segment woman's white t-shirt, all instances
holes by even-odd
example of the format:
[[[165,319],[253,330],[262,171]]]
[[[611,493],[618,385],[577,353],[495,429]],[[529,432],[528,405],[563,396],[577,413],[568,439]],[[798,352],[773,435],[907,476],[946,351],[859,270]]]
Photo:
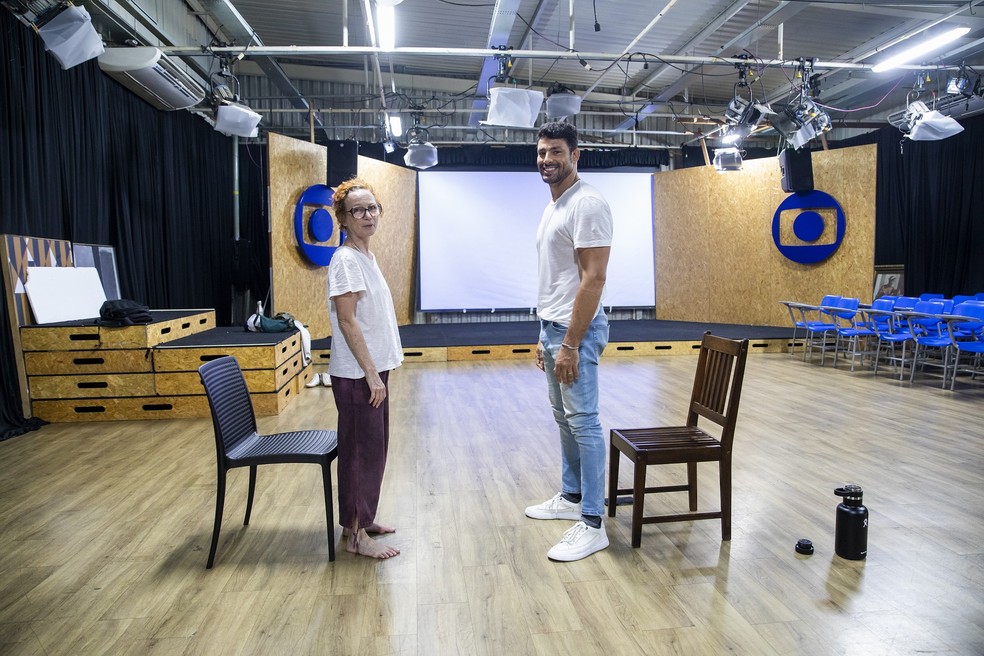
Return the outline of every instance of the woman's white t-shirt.
[[[333,255],[328,270],[327,292],[332,335],[331,355],[329,363],[330,376],[353,379],[363,378],[365,374],[348,345],[339,326],[334,297],[350,292],[357,293],[356,310],[356,320],[363,334],[369,353],[378,372],[391,370],[400,365],[403,359],[403,352],[391,292],[372,254],[368,256],[353,248],[339,247]]]

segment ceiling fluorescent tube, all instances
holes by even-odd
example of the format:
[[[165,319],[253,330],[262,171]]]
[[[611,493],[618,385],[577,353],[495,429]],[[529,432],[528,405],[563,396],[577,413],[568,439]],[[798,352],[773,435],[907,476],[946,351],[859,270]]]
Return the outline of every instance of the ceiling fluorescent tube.
[[[916,59],[927,53],[937,49],[946,44],[951,42],[971,31],[969,27],[959,27],[950,30],[938,36],[906,50],[897,55],[889,58],[873,67],[872,71],[876,73],[883,72]]]
[[[377,3],[377,16],[378,22],[379,46],[384,50],[391,50],[395,49],[395,34],[396,30],[395,21],[395,8],[391,5],[383,5]]]

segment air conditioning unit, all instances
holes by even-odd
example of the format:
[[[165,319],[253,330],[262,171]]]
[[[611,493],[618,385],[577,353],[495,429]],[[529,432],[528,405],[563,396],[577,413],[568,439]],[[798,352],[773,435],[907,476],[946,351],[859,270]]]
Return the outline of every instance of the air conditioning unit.
[[[198,104],[204,100],[206,92],[202,86],[155,47],[135,47],[131,48],[107,48],[97,61],[102,70],[158,109],[169,111],[188,108]]]

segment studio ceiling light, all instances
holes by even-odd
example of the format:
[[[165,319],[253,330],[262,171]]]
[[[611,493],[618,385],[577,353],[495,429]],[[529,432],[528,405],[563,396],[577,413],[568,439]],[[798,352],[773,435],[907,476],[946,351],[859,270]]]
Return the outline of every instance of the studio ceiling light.
[[[396,27],[395,10],[393,5],[380,3],[377,1],[377,22],[379,41],[379,46],[385,50],[391,50],[395,49],[396,35]]]
[[[258,125],[263,116],[243,104],[234,102],[226,102],[219,105],[216,111],[215,130],[229,136],[254,137],[258,136]]]
[[[389,131],[392,137],[399,137],[403,135],[404,131],[403,129],[402,118],[399,114],[390,114],[387,119]]]
[[[46,22],[34,26],[45,45],[45,49],[60,63],[63,69],[68,69],[104,53],[103,40],[92,26],[90,16],[84,7],[77,7],[67,3],[45,14]]]
[[[490,103],[486,120],[480,122],[480,124],[505,127],[532,128],[538,116],[544,99],[543,91],[510,87],[496,87],[489,90]]]
[[[426,169],[435,166],[438,162],[438,155],[437,148],[427,140],[426,129],[415,127],[407,131],[409,139],[407,150],[404,161],[407,166],[413,167],[419,169]]]
[[[957,95],[962,95],[968,98],[972,96],[978,91],[980,83],[980,76],[977,76],[973,83],[967,72],[968,67],[962,64],[957,74],[949,79],[946,90],[948,94]]]
[[[964,128],[956,120],[937,111],[929,109],[923,101],[913,101],[908,107],[906,114],[905,137],[915,141],[930,141],[941,140],[962,132]]]
[[[546,114],[548,119],[557,119],[578,114],[580,111],[582,98],[575,94],[573,90],[558,83],[554,83],[546,92]]]
[[[722,138],[722,142],[726,144],[738,144],[751,133],[751,127],[747,125],[734,125],[728,127]]]
[[[735,65],[739,72],[739,80],[734,86],[734,94],[725,111],[724,120],[729,124],[726,129],[722,141],[726,144],[740,144],[742,140],[750,135],[762,121],[766,115],[774,113],[768,106],[756,103],[748,83],[749,66],[745,61]],[[743,88],[748,90],[748,99],[743,98],[739,92]]]
[[[742,167],[742,157],[740,151],[735,147],[722,148],[715,149],[714,153],[713,164],[716,171],[720,173],[734,171],[740,171]]]
[[[769,124],[779,132],[793,149],[799,149],[812,139],[830,130],[831,124],[829,115],[817,106],[815,102],[803,93],[799,97],[795,98],[782,110],[769,116]]]
[[[970,27],[957,27],[925,41],[883,61],[873,67],[872,71],[876,73],[888,70],[912,61],[949,43],[966,34],[970,31]]]

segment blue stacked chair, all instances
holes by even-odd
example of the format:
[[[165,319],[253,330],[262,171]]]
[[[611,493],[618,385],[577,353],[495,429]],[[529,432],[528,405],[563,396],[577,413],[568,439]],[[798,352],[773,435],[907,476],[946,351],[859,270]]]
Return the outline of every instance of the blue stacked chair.
[[[984,302],[978,301],[966,301],[955,306],[951,316],[947,318],[946,325],[953,355],[951,379],[951,390],[955,390],[955,382],[957,375],[960,371],[960,361],[962,353],[972,355],[971,363],[964,371],[971,374],[972,378],[984,372]]]
[[[905,327],[904,321],[894,312],[896,301],[886,300],[882,297],[874,301],[866,313],[868,324],[874,331],[877,339],[876,351],[874,357],[874,372],[876,376],[881,359],[882,347],[886,346],[891,350],[887,358],[888,362],[897,362],[899,366],[899,380],[902,380],[906,363],[907,347],[913,336]],[[901,345],[901,356],[896,354],[896,345]]]
[[[793,355],[795,351],[797,333],[799,329],[806,329],[808,320],[806,315],[807,311],[810,311],[817,307],[801,303],[790,301],[779,301],[786,307],[793,325],[793,333],[790,347],[789,354]]]
[[[834,295],[825,295],[822,300],[820,306],[814,306],[808,310],[815,313],[816,320],[806,320],[806,343],[804,349],[804,361],[812,357],[813,348],[821,348],[821,365],[823,364],[824,354],[828,348],[833,348],[835,341],[830,339],[836,335],[836,325],[832,313],[837,310],[841,297]],[[803,316],[808,317],[806,309]]]
[[[906,296],[899,296],[895,301],[894,306],[894,310],[898,311],[901,310],[912,310],[916,304],[920,299],[916,297]]]
[[[913,349],[910,367],[910,383],[914,380],[917,367],[924,370],[927,366],[942,367],[943,387],[945,389],[950,366],[951,342],[947,330],[946,314],[948,307],[952,310],[952,302],[941,299],[919,301],[912,310],[904,315],[913,340]]]
[[[856,359],[860,356],[863,365],[865,356],[871,353],[869,346],[870,339],[876,335],[875,330],[868,326],[859,312],[859,299],[843,297],[838,304],[839,310],[832,313],[836,324],[836,335],[834,349],[834,364],[836,368],[842,340],[848,345],[851,362],[851,372],[855,370]]]

